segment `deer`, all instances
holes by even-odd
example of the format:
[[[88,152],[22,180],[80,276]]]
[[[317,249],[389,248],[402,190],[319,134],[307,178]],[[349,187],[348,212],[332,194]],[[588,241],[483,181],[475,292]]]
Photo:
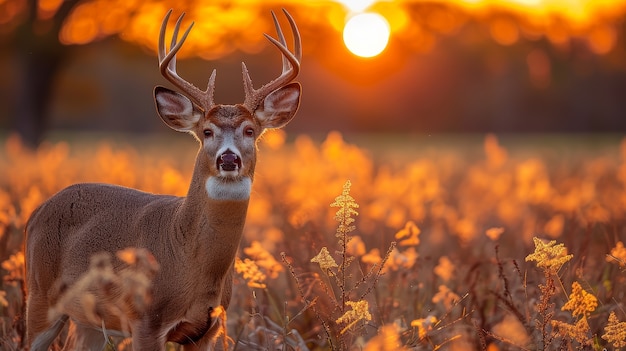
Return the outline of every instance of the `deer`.
[[[157,113],[165,124],[176,131],[190,133],[198,140],[199,146],[187,194],[183,197],[153,194],[121,186],[99,183],[81,183],[72,185],[56,193],[33,211],[25,227],[25,257],[27,292],[26,337],[31,351],[46,351],[70,321],[75,328],[75,350],[102,350],[105,345],[107,332],[123,331],[122,319],[126,319],[133,346],[134,351],[164,350],[167,342],[179,343],[184,350],[209,350],[214,346],[219,324],[214,314],[219,308],[227,309],[232,295],[234,261],[242,238],[257,158],[257,142],[265,130],[283,127],[293,119],[300,105],[301,84],[293,81],[299,73],[302,55],[301,38],[293,17],[283,9],[293,35],[293,53],[289,49],[275,13],[271,12],[278,38],[263,34],[281,53],[283,73],[258,89],[254,88],[246,66],[242,63],[245,102],[232,105],[216,104],[213,100],[216,70],[211,73],[206,90],[202,90],[178,75],[176,57],[193,26],[193,21],[178,40],[178,36],[184,13],[180,15],[174,27],[169,51],[165,44],[165,35],[172,9],[163,17],[158,44],[159,72],[181,92],[158,86],[153,90]],[[131,304],[124,309],[124,316],[102,313],[100,324],[92,322],[79,303],[68,304],[61,316],[52,321],[46,318],[47,312],[86,271],[92,256],[103,252],[113,254],[128,247],[145,249],[151,253],[160,266],[152,281],[150,302],[143,311]],[[122,263],[115,263],[116,270]]]

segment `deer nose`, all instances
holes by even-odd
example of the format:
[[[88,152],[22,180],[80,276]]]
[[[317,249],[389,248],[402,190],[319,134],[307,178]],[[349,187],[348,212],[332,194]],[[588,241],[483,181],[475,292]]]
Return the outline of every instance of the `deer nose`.
[[[221,170],[228,171],[234,171],[241,167],[241,160],[238,155],[231,150],[227,150],[223,153],[222,153],[218,159],[218,166]]]

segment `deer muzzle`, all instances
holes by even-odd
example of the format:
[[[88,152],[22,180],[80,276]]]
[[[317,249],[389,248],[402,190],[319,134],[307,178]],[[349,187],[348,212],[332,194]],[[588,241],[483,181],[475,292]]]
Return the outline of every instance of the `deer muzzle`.
[[[242,163],[240,158],[237,154],[230,150],[226,150],[225,152],[218,157],[217,163],[218,169],[223,171],[230,172],[236,171],[241,168]]]

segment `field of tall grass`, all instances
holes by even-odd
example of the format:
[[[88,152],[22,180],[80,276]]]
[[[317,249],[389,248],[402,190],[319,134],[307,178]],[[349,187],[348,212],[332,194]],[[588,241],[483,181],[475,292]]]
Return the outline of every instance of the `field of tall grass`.
[[[346,142],[341,134],[335,132],[318,141],[304,135],[288,141],[282,131],[268,133],[260,143],[260,153],[241,252],[237,260],[234,291],[222,344],[236,350],[590,350],[626,348],[626,140],[613,137],[590,143],[585,137],[518,139],[491,135],[463,141],[450,138],[424,137],[395,141],[393,137],[363,146]],[[0,350],[23,350],[24,320],[23,226],[32,210],[42,201],[71,183],[90,181],[113,183],[157,193],[185,195],[196,151],[194,145],[172,143],[48,142],[34,152],[24,148],[16,137],[6,137],[0,155],[0,260],[2,264],[0,288]],[[110,349],[128,349],[128,340],[112,340]]]

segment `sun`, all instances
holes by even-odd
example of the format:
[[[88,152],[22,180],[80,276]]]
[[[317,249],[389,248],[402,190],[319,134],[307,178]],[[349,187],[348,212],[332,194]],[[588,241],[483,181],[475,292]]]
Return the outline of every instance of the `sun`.
[[[381,53],[386,47],[388,43],[390,34],[390,26],[387,20],[378,13],[367,12],[358,14],[350,18],[344,26],[343,35],[343,39],[346,46],[353,54],[362,57],[373,57]]]

